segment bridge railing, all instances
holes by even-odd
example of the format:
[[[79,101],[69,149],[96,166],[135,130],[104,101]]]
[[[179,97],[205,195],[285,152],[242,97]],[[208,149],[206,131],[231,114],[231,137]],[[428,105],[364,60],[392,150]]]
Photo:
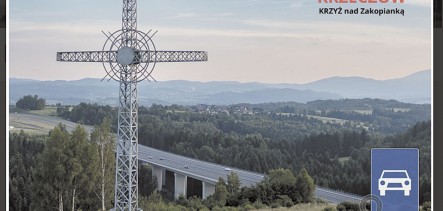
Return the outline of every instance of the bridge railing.
[[[348,192],[338,189],[325,188],[325,187],[316,186],[317,190],[319,188],[323,190],[332,192],[336,193],[340,193],[347,196],[356,198],[361,199],[363,198],[363,196],[356,194]]]

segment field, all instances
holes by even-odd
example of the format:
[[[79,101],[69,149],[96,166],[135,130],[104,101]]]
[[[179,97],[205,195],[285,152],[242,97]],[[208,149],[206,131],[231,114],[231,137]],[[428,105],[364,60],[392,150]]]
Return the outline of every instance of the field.
[[[360,110],[362,109],[358,110],[351,110],[354,112],[365,115],[372,115],[373,111],[372,109]]]
[[[55,116],[56,112],[56,108],[50,107],[43,110],[33,111],[26,111],[21,109],[13,108],[10,109],[9,118],[9,132],[18,132],[21,130],[28,133],[35,134],[46,134],[56,126],[60,123],[66,125],[67,130],[71,131],[75,128],[77,124],[69,121],[67,121]],[[88,132],[92,130],[92,126],[85,126]]]
[[[368,126],[372,126],[372,124],[365,125],[365,123],[364,122],[347,120],[335,118],[318,116],[310,115],[306,115],[310,118],[316,119],[321,121],[324,123],[331,123],[338,124],[342,125],[349,122],[351,125],[355,125],[357,127],[363,128],[366,130],[370,129],[369,128]]]
[[[408,112],[412,109],[408,108],[393,108],[393,111],[396,112]]]
[[[308,117],[313,118],[319,120],[320,120],[324,123],[336,123],[342,125],[346,123],[348,121],[346,120],[336,118],[324,117],[321,116],[307,115]]]

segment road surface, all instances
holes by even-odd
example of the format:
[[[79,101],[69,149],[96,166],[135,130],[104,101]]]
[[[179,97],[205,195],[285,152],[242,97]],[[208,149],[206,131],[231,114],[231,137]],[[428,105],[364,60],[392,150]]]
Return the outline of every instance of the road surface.
[[[251,186],[263,180],[264,174],[255,173],[231,167],[220,165],[186,157],[163,151],[141,145],[139,145],[139,160],[152,164],[163,167],[172,171],[181,173],[206,182],[215,183],[221,175],[223,176],[226,182],[226,176],[231,172],[236,172],[239,176],[240,181],[242,186]],[[338,204],[346,201],[355,203],[359,203],[362,197],[355,195],[341,192],[319,187],[316,187],[315,196],[318,198],[331,203]]]

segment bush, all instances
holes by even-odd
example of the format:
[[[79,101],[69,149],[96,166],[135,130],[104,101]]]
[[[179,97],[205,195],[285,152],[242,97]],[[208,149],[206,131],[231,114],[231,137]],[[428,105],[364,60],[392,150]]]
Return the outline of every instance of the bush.
[[[252,205],[253,205],[255,209],[261,209],[266,208],[268,207],[259,200],[255,201]]]
[[[210,210],[215,211],[238,211],[238,209],[234,207],[219,207],[217,206],[212,209]]]
[[[155,192],[152,192],[150,196],[146,199],[148,199],[148,202],[153,203],[158,203],[163,202],[162,195],[156,190],[153,191]]]
[[[271,206],[269,207],[274,208],[279,208],[280,206],[280,204],[276,202],[273,203],[269,205]]]
[[[424,202],[420,210],[423,211],[431,211],[432,210],[431,207],[431,202],[429,201],[425,202]]]
[[[256,208],[251,204],[246,204],[244,205],[242,210],[255,210]]]
[[[178,197],[176,201],[175,202],[176,204],[181,205],[186,207],[188,203],[187,199],[186,198],[182,192]]]
[[[336,211],[338,210],[334,207],[327,207],[322,210],[324,211]]]
[[[338,204],[340,205],[337,205],[336,209],[339,211],[346,211],[346,207],[344,205]]]
[[[356,211],[360,210],[359,205],[360,204],[357,204],[349,202],[343,202],[338,205],[337,206],[337,210],[340,211]]]
[[[205,206],[203,204],[201,198],[200,198],[196,196],[193,196],[186,200],[188,201],[188,202],[186,207],[190,209],[191,210],[200,210],[198,211],[210,210]]]
[[[145,211],[184,211],[189,210],[185,207],[180,205],[168,204],[164,203],[161,199],[160,202],[156,196],[148,198],[145,197],[141,197],[139,203],[139,207],[143,209]]]
[[[284,196],[277,196],[279,197],[278,201],[280,205],[285,207],[289,208],[293,206],[294,206],[294,204],[291,198],[290,198],[286,195],[282,195]]]

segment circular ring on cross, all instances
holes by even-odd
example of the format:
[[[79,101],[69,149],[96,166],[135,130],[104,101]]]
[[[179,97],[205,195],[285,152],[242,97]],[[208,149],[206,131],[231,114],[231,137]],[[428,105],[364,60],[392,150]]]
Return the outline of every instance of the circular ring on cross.
[[[119,30],[112,33],[105,34],[107,37],[102,49],[103,54],[102,63],[108,77],[116,81],[123,82],[130,82],[132,83],[141,81],[147,79],[153,71],[157,60],[156,48],[154,43],[151,38],[150,31],[147,33],[137,30]]]
[[[365,196],[364,196],[360,202],[359,206],[360,210],[361,211],[366,211],[371,210],[370,207],[371,205],[372,207],[373,201],[376,205],[376,211],[382,211],[382,206],[383,208],[382,200],[376,195],[370,194]]]

